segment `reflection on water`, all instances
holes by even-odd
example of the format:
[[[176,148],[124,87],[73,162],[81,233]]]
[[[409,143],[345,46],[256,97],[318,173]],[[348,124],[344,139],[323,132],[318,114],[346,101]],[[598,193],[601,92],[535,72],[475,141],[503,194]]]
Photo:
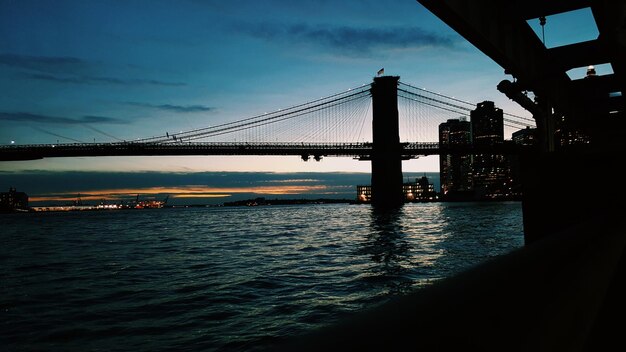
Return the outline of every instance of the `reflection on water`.
[[[521,206],[517,203],[412,203],[391,212],[374,211],[370,206],[324,205],[231,208],[157,209],[150,211],[25,214],[0,214],[3,244],[0,248],[0,307],[3,313],[0,341],[3,351],[44,350],[168,351],[175,350],[248,350],[334,322],[342,315],[367,308],[439,278],[448,276],[492,256],[502,254],[522,245]]]
[[[373,261],[382,264],[382,268],[394,268],[399,266],[400,262],[408,260],[408,244],[404,238],[404,229],[401,222],[401,218],[403,214],[402,209],[396,209],[389,211],[383,212],[372,209],[370,216],[370,230],[366,236],[367,240],[362,250],[362,254],[370,254]],[[387,272],[390,270],[383,270]]]
[[[371,282],[384,282],[384,289],[387,295],[401,294],[451,275],[491,257],[503,254],[523,244],[521,211],[519,203],[469,203],[434,203],[408,204],[401,208],[384,211],[373,208],[369,208],[369,231],[362,234],[364,239],[356,250],[357,255],[366,256],[370,261],[366,276]]]
[[[405,274],[412,268],[412,260],[410,256],[410,252],[411,246],[407,240],[404,226],[402,222],[405,214],[402,208],[383,211],[372,207],[370,214],[370,229],[365,235],[365,240],[356,252],[361,255],[367,255],[376,265],[369,267],[369,273],[372,278],[385,282],[390,293],[400,293],[405,291],[412,286],[411,277]]]
[[[447,203],[441,210],[441,223],[443,236],[439,247],[445,251],[446,255],[438,259],[441,274],[447,276],[491,258],[508,252],[513,248],[517,248],[523,246],[523,237],[521,209],[520,202],[461,202],[459,203]]]

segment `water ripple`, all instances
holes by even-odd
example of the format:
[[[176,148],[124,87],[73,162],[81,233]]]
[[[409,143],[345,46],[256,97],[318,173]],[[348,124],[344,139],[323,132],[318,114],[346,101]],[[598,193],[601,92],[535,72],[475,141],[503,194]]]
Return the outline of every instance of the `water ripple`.
[[[381,303],[450,275],[490,257],[503,254],[523,244],[520,203],[430,203],[408,205],[396,212],[379,213],[366,206],[329,205],[240,208],[174,209],[135,211],[71,213],[0,214],[3,225],[0,274],[0,343],[5,351],[179,351],[253,350],[265,348],[286,338],[335,321],[348,314]]]

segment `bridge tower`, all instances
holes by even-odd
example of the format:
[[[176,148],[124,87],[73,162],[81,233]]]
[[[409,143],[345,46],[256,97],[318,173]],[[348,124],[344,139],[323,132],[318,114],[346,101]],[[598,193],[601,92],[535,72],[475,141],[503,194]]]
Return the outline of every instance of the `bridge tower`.
[[[372,171],[371,175],[372,195],[372,205],[382,207],[394,207],[401,206],[404,202],[403,190],[402,159],[399,131],[397,89],[399,76],[383,76],[375,77],[371,88],[373,112],[373,142],[371,159]]]

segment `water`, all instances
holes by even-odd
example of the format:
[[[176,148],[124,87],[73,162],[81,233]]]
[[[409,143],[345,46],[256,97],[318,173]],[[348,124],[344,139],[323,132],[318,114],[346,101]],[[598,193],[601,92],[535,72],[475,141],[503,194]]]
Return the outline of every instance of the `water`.
[[[285,339],[336,321],[349,314],[379,304],[494,256],[500,255],[523,245],[521,205],[513,203],[439,203],[411,204],[392,214],[376,214],[369,206],[326,205],[169,209],[0,215],[2,245],[0,249],[0,344],[4,351],[199,351],[263,349]]]

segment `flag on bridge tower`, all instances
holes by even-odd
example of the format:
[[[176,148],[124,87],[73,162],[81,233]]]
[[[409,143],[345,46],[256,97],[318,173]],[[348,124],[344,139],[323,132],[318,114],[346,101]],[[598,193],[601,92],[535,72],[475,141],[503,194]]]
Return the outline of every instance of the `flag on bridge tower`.
[[[383,75],[384,73],[384,68],[380,68],[382,69],[378,70],[377,75],[378,76]]]

